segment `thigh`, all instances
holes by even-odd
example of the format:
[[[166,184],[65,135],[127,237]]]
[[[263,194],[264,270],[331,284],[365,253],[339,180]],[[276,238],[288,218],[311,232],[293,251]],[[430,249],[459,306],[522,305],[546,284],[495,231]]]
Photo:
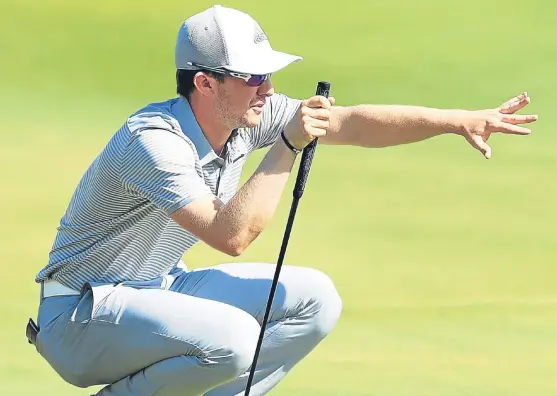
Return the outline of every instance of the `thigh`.
[[[247,312],[254,317],[261,324],[263,319],[272,283],[276,268],[276,264],[256,263],[230,263],[195,270],[181,274],[176,280],[171,289],[184,294],[228,304]],[[314,302],[326,299],[331,292],[336,293],[332,282],[327,275],[315,269],[304,267],[283,265],[274,298],[269,322],[280,320],[290,316],[295,315]]]
[[[235,336],[221,323],[226,322],[237,323],[249,316],[240,310],[218,302],[164,290],[116,286],[107,293],[95,295],[95,289],[86,293],[75,306],[51,322],[40,333],[40,351],[67,382],[80,386],[111,383],[167,358],[184,355],[195,356],[202,360],[206,351],[233,342],[230,338]]]

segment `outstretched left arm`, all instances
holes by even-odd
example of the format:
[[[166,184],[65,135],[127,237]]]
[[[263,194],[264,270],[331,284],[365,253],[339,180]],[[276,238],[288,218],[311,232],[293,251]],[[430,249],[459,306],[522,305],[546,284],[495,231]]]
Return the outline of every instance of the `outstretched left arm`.
[[[526,106],[531,101],[525,91],[494,109],[478,110],[463,110],[459,109],[449,110],[415,106],[391,105],[359,105],[347,107],[333,106],[331,110],[330,126],[326,135],[319,139],[320,143],[334,145],[349,145],[365,147],[384,147],[412,143],[428,139],[438,135],[450,133],[462,136],[475,148],[487,158],[491,158],[491,147],[486,143],[491,133],[499,132],[509,134],[528,135],[531,131],[527,128],[517,125],[537,121],[538,115],[519,115],[514,113]]]

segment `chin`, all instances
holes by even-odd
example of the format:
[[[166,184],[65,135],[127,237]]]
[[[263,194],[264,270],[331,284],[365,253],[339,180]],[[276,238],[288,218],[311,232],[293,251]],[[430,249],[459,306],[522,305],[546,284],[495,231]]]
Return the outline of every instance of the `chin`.
[[[243,116],[242,122],[244,127],[251,128],[258,126],[261,120],[261,115],[256,114],[252,113],[253,114],[247,114],[244,118]]]

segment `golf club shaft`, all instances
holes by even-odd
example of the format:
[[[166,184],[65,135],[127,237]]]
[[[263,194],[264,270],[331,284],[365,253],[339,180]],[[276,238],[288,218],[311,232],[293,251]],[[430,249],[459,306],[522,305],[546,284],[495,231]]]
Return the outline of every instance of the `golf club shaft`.
[[[314,155],[317,145],[317,138],[305,147],[303,151],[299,169],[295,185],[293,192],[294,199],[299,199],[302,197],[305,187],[310,170]],[[321,95],[328,98],[329,94],[330,87],[330,83],[324,81],[320,81],[317,86],[316,95]]]
[[[293,193],[293,200],[284,235],[275,272],[273,279],[267,304],[253,360],[246,387],[245,396],[249,396],[256,369],[257,363],[263,340],[271,309],[279,278],[282,265],[286,251],[295,216],[299,201],[303,194],[313,159],[318,139],[314,139],[311,143],[304,148]],[[316,95],[320,95],[328,97],[330,86],[328,82],[320,81],[317,86]]]

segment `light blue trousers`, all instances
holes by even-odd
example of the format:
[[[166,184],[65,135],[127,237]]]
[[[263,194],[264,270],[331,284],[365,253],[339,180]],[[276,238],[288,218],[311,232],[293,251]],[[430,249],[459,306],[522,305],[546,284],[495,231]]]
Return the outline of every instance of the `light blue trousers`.
[[[145,396],[149,395],[212,396],[243,395],[256,346],[276,265],[260,263],[234,263],[174,274],[175,278],[165,289],[160,282],[128,282],[117,285],[97,285],[80,296],[48,297],[41,302],[38,315],[39,334],[37,338],[37,350],[63,379],[78,387],[106,385],[97,396]],[[341,313],[341,300],[330,278],[320,271],[303,267],[283,266],[250,395],[265,395],[333,329]]]

